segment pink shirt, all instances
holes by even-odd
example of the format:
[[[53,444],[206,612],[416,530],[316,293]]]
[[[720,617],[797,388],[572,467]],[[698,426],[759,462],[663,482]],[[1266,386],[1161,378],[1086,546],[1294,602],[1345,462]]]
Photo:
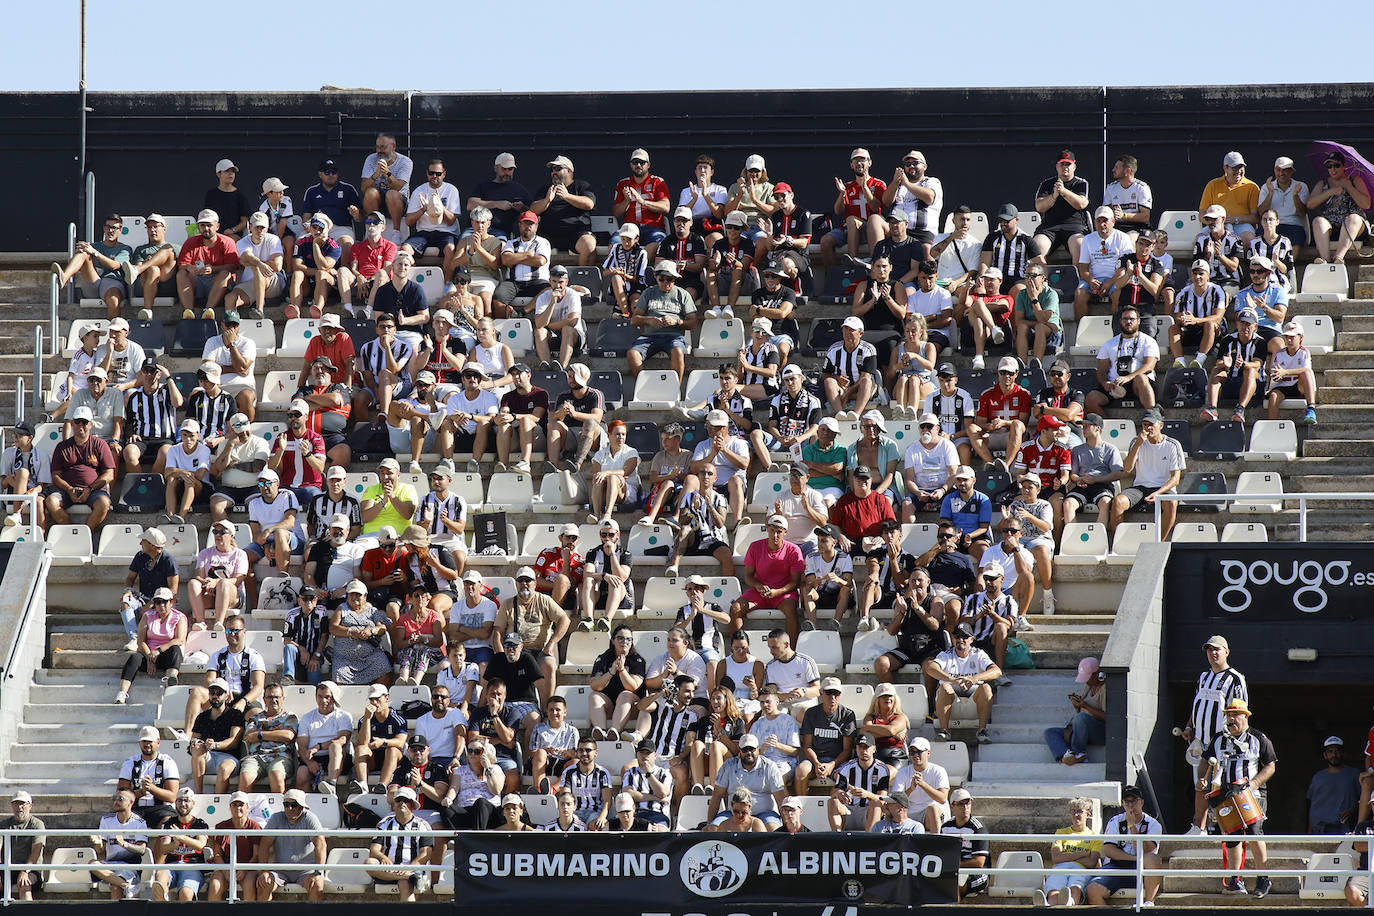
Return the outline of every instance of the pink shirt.
[[[238,548],[226,553],[219,552],[212,547],[204,549],[197,555],[196,568],[208,574],[215,567],[224,567],[226,574],[225,578],[230,578],[243,575],[248,572],[248,563],[247,556],[244,550]]]
[[[177,608],[172,608],[165,619],[161,618],[156,610],[149,611],[146,615],[147,624],[146,629],[146,640],[150,648],[157,650],[171,642],[176,637],[179,624],[187,619]]]
[[[794,543],[784,540],[777,552],[769,551],[767,538],[765,538],[754,542],[748,547],[745,557],[745,565],[753,568],[755,578],[766,586],[772,588],[789,586],[792,580],[792,573],[805,571],[805,563],[800,548]]]

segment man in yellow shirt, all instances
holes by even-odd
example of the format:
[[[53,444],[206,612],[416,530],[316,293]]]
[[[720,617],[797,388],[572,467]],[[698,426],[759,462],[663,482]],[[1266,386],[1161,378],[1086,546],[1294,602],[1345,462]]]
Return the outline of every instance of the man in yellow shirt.
[[[1226,153],[1223,162],[1223,176],[1211,180],[1205,187],[1198,207],[1199,217],[1212,205],[1222,206],[1227,212],[1226,227],[1246,245],[1256,234],[1258,219],[1259,185],[1245,177],[1245,164],[1242,154],[1236,151]]]
[[[399,480],[400,468],[396,458],[385,458],[379,465],[377,473],[379,482],[368,487],[360,497],[360,507],[363,524],[362,536],[375,535],[383,526],[390,526],[397,531],[403,531],[410,523],[419,502],[413,486]]]

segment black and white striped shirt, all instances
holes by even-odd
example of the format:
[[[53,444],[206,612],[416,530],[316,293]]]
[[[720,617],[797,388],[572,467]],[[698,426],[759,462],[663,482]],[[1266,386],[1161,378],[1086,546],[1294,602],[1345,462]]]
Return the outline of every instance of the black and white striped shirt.
[[[808,392],[803,388],[795,398],[785,390],[774,397],[771,402],[771,416],[777,427],[777,431],[780,436],[789,437],[799,436],[811,426],[819,422],[822,406],[818,398]]]
[[[886,793],[890,786],[892,771],[887,765],[875,758],[869,768],[864,769],[856,757],[840,765],[835,774],[836,779],[843,777],[852,786],[881,796]],[[865,808],[868,803],[868,799],[855,796],[852,803],[852,807]]]
[[[679,709],[676,705],[660,703],[660,708],[656,711],[647,737],[655,744],[655,750],[659,757],[667,758],[679,755],[683,752],[687,736],[692,724],[700,717],[700,708],[692,705]]]
[[[1287,274],[1281,274],[1276,270],[1271,274],[1270,283],[1284,286],[1291,291],[1293,287],[1294,269],[1294,254],[1291,240],[1280,234],[1274,243],[1265,242],[1262,236],[1257,236],[1249,242],[1247,260],[1251,257],[1260,256],[1266,257],[1277,265],[1281,263],[1287,267]]]
[[[611,774],[607,768],[595,763],[590,773],[582,773],[575,761],[564,768],[560,778],[562,787],[573,793],[577,803],[576,816],[584,820],[596,817],[603,805],[602,790],[613,785]]]
[[[915,556],[899,551],[895,564],[885,544],[870,553],[868,557],[877,559],[879,563],[878,580],[880,587],[884,593],[891,593],[900,591],[901,587],[896,583],[896,573],[900,572],[908,574],[915,568]]]
[[[1019,230],[1009,241],[1001,230],[991,233],[985,238],[982,250],[991,254],[992,261],[991,266],[1001,269],[1004,279],[1021,280],[1025,277],[1029,260],[1036,255],[1037,251],[1032,237]]]
[[[627,250],[621,244],[615,244],[610,248],[601,268],[603,272],[615,269],[622,270],[631,275],[631,282],[645,282],[644,278],[648,270],[647,252],[637,243]]]
[[[710,538],[723,543],[728,543],[724,525],[717,525],[709,510],[712,506],[719,510],[728,509],[728,500],[721,494],[712,489],[705,492],[698,490],[690,494],[691,499],[687,507],[687,519],[681,521],[698,535],[697,547]]]
[[[842,341],[832,345],[827,354],[824,370],[826,374],[841,376],[853,380],[860,378],[863,373],[877,374],[877,352],[875,347],[865,340],[861,340],[852,352],[846,350]]]
[[[421,850],[433,847],[433,837],[420,834],[430,828],[428,822],[421,818],[414,816],[405,824],[399,823],[393,814],[381,820],[377,829],[383,834],[374,837],[372,842],[380,846],[383,853],[388,856],[393,864],[401,865],[411,863],[419,857]],[[384,832],[392,830],[406,831],[413,834],[409,836],[386,836]]]
[[[1208,747],[1207,756],[1215,757],[1220,765],[1222,782],[1232,784],[1245,782],[1255,777],[1265,766],[1276,761],[1276,755],[1271,741],[1262,733],[1250,727],[1238,738],[1225,731],[1218,733]]]
[[[747,437],[753,427],[752,402],[745,398],[736,387],[734,394],[728,400],[723,397],[721,391],[714,392],[708,399],[708,407],[713,410],[717,409],[726,411],[729,418],[729,432],[732,437]],[[742,417],[751,425],[747,428],[741,427],[736,420],[736,416]]]
[[[125,404],[126,436],[136,435],[146,439],[176,439],[178,420],[168,388],[162,385],[150,393],[142,387],[130,391]]]
[[[778,348],[771,343],[765,343],[756,353],[752,347],[745,347],[743,351],[745,363],[752,367],[775,367],[781,365],[781,356]],[[779,383],[778,376],[769,377],[753,372],[746,371],[740,385],[760,384],[771,390],[777,391]]]
[[[441,499],[432,491],[423,496],[417,508],[414,518],[415,523],[423,526],[429,535],[449,535],[453,532],[441,521],[441,514],[446,511],[449,520],[466,523],[468,507],[464,497],[451,491],[447,498]],[[431,514],[426,522],[426,511]]]
[[[653,797],[653,788],[649,782],[650,773],[646,773],[637,763],[623,773],[623,788],[644,794],[650,797],[637,803],[639,809],[656,812],[664,816],[668,816],[668,804]],[[653,777],[669,790],[669,796],[671,799],[673,778],[669,768],[655,765],[651,772]]]
[[[376,378],[385,367],[385,359],[381,351],[380,339],[375,339],[364,344],[359,353],[359,369],[372,374]],[[400,377],[408,378],[408,365],[414,352],[410,344],[398,337],[393,340],[392,353],[398,366]]]
[[[936,414],[940,419],[942,431],[949,437],[964,431],[964,422],[966,418],[974,416],[976,412],[976,405],[970,394],[962,388],[956,388],[955,394],[947,396],[936,390],[926,400],[923,412]]]
[[[970,596],[963,612],[963,616],[974,618],[970,623],[975,643],[991,638],[996,622],[989,616],[977,617],[989,601],[985,592],[977,592]],[[1003,593],[991,603],[992,611],[1005,618],[1014,619],[1017,613],[1018,605],[1010,595]]]
[[[1248,687],[1244,677],[1239,671],[1229,667],[1219,672],[1214,672],[1209,668],[1199,676],[1193,701],[1190,719],[1197,739],[1203,743],[1204,747],[1209,746],[1217,734],[1225,729],[1224,709],[1231,700],[1238,699],[1248,702]]]
[[[1199,293],[1191,283],[1176,293],[1175,314],[1189,313],[1198,318],[1206,318],[1218,309],[1226,309],[1226,296],[1222,288],[1214,283],[1209,282],[1204,291]]]
[[[306,521],[307,536],[312,539],[319,539],[327,536],[329,521],[336,513],[348,516],[350,527],[362,525],[360,504],[357,499],[345,493],[339,500],[334,500],[327,491],[313,498],[307,510]]]
[[[585,832],[587,829],[586,824],[579,818],[575,816],[569,827],[563,828],[557,820],[545,825],[535,828],[538,830],[546,832],[561,832],[565,833],[580,832]]]
[[[218,395],[211,397],[202,389],[197,389],[190,394],[186,403],[186,417],[197,420],[201,427],[201,438],[220,437],[226,435],[229,419],[237,410],[234,399],[222,389]]]
[[[295,643],[305,655],[301,659],[302,664],[308,660],[308,655],[313,654],[322,647],[322,639],[328,625],[329,616],[323,605],[317,603],[315,611],[307,616],[299,606],[289,611],[285,619],[282,631],[283,639]],[[294,677],[296,672],[286,672]]]

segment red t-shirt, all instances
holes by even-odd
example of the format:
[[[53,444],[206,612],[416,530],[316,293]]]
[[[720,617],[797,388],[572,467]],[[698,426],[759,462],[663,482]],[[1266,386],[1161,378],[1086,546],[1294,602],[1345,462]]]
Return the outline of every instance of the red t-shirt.
[[[355,271],[364,278],[371,278],[380,270],[383,265],[394,260],[398,251],[397,246],[392,241],[382,238],[375,245],[365,239],[354,244],[351,250],[350,258]]]
[[[364,554],[360,564],[360,571],[368,573],[373,582],[388,575],[398,569],[405,570],[411,553],[403,546],[398,545],[389,557],[380,546],[369,549]],[[403,591],[405,584],[405,578],[399,583],[393,583],[388,586],[393,592]]]
[[[1056,478],[1060,472],[1068,472],[1071,468],[1071,452],[1056,441],[1047,447],[1042,446],[1037,438],[1024,445],[1018,453],[1014,466],[1015,470],[1039,475],[1042,487],[1048,489],[1054,486]]]
[[[543,591],[548,591],[559,573],[566,573],[574,585],[580,584],[583,577],[584,558],[575,550],[571,552],[571,560],[565,567],[559,547],[549,547],[540,552],[534,564],[536,575],[536,588]]]
[[[199,261],[211,266],[228,265],[237,266],[239,262],[238,254],[234,241],[223,234],[218,234],[213,242],[207,244],[201,235],[197,234],[188,238],[181,248],[177,262],[181,266],[190,266]]]
[[[79,445],[74,437],[61,441],[54,450],[50,466],[53,477],[59,477],[71,486],[90,486],[105,471],[117,468],[108,442],[92,434],[84,445]]]
[[[979,297],[988,309],[992,317],[1000,324],[1005,324],[1010,318],[1013,303],[1011,297],[1006,295],[997,294],[995,295],[984,295]]]
[[[325,442],[319,432],[307,429],[304,435],[298,438],[290,430],[278,437],[273,446],[273,454],[282,453],[281,461],[276,470],[280,478],[281,486],[286,488],[309,487],[323,488],[324,481],[322,472],[304,460],[298,442],[309,443],[305,455],[326,455]]]
[[[1004,393],[1000,387],[995,384],[980,395],[978,408],[976,416],[987,421],[995,418],[1027,420],[1033,401],[1030,391],[1015,383],[1009,392]]]
[[[767,539],[763,538],[752,543],[747,549],[745,556],[745,565],[753,568],[755,578],[769,588],[785,587],[791,584],[794,573],[804,571],[805,563],[800,548],[794,543],[784,539],[776,552],[770,551]]]
[[[859,180],[857,178],[845,184],[845,217],[855,217],[866,220],[874,212],[869,209],[868,201],[863,194]],[[871,176],[865,181],[873,196],[880,200],[886,189],[886,182]]]
[[[884,520],[896,518],[890,499],[885,494],[874,491],[865,499],[861,499],[851,492],[847,492],[832,506],[829,516],[830,522],[836,525],[845,536],[856,543],[861,537],[879,536],[879,526]]]
[[[619,181],[616,186],[613,204],[623,203],[626,199],[626,190],[632,187],[636,188],[644,200],[654,202],[668,200],[669,190],[665,181],[660,177],[650,174],[645,177],[643,183],[637,183],[631,178],[626,178]],[[666,214],[650,212],[639,203],[635,202],[630,204],[624,215],[623,221],[646,227],[666,229]]]
[[[339,370],[334,376],[334,380],[342,382],[348,381],[347,360],[356,358],[356,350],[349,334],[341,330],[336,334],[332,344],[326,344],[323,333],[312,337],[307,347],[304,362],[308,373],[308,368],[315,358],[325,354]]]

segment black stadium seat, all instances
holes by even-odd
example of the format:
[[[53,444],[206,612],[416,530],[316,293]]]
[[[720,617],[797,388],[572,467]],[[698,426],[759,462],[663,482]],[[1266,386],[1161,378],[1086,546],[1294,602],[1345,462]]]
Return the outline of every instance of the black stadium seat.
[[[569,390],[566,373],[558,370],[534,370],[531,375],[532,386],[542,388],[547,392],[551,409],[560,394]]]
[[[613,317],[602,320],[597,327],[597,336],[595,342],[588,347],[588,355],[609,358],[624,356],[640,334],[639,330],[630,324],[628,319],[621,317]]]
[[[148,355],[162,355],[166,347],[166,340],[163,326],[160,321],[152,320],[137,319],[130,322],[129,339],[139,344]]]
[[[344,331],[352,340],[356,351],[376,338],[375,319],[342,317],[340,322]]]
[[[1183,494],[1226,494],[1230,492],[1226,478],[1223,474],[1214,472],[1189,472],[1184,475],[1179,490]],[[1180,505],[1182,509],[1195,512],[1218,512],[1227,504],[1224,499],[1213,502],[1187,502]]]
[[[573,286],[581,286],[587,288],[590,293],[591,302],[585,302],[584,306],[601,299],[603,284],[602,276],[599,268],[594,266],[570,266],[567,268],[569,275],[569,283]]]
[[[165,506],[165,481],[162,475],[151,473],[135,473],[126,475],[117,503],[120,511],[137,512],[161,512]]]
[[[590,386],[601,391],[608,411],[617,409],[623,405],[625,400],[622,375],[618,370],[598,370],[592,372]]]
[[[1179,442],[1185,453],[1189,455],[1193,455],[1193,438],[1190,424],[1186,420],[1176,419],[1166,419],[1164,423],[1164,433],[1167,437],[1172,438]]]
[[[976,475],[975,487],[990,499],[995,507],[1009,504],[1015,496],[1015,491],[1010,473],[1006,470],[985,468]]]
[[[1048,379],[1043,368],[1031,366],[1022,370],[1018,377],[1018,384],[1027,389],[1033,396],[1048,387]]]
[[[981,394],[992,386],[996,380],[994,370],[985,369],[969,369],[960,373],[959,386],[969,393],[976,403]]]
[[[192,371],[185,371],[172,373],[171,379],[183,396],[188,397],[199,385],[197,373]]]
[[[1234,460],[1246,450],[1244,424],[1233,421],[1213,421],[1204,426],[1200,432],[1195,456],[1202,460]]]
[[[657,423],[646,421],[635,421],[627,424],[627,444],[642,456],[654,456],[660,449],[659,431]]]
[[[827,318],[815,320],[811,324],[811,329],[809,338],[803,348],[803,353],[809,356],[824,356],[830,347],[841,339],[841,330],[842,318]]]
[[[849,266],[837,267],[827,268],[826,273],[825,290],[818,298],[821,303],[840,304],[848,303],[858,282],[867,277],[867,271],[861,267]]]
[[[1205,370],[1199,367],[1170,368],[1158,384],[1157,393],[1158,402],[1161,407],[1187,408],[1200,408],[1205,402],[1208,380]]]
[[[217,325],[215,319],[181,319],[175,326],[174,335],[171,353],[178,356],[201,356],[207,341],[218,333]]]
[[[1097,379],[1096,368],[1088,367],[1073,368],[1070,373],[1070,388],[1086,393],[1095,389],[1098,383]]]

